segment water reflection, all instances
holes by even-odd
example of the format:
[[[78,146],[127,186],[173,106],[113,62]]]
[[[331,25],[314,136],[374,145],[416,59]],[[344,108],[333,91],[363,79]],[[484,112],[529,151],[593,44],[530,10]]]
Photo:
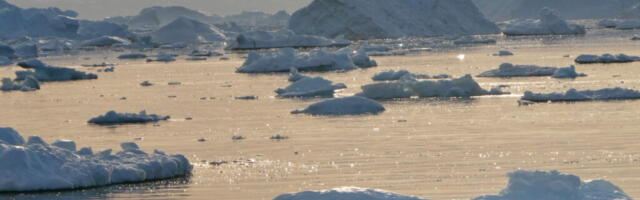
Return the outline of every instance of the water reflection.
[[[187,191],[190,181],[190,177],[184,177],[180,178],[177,178],[159,181],[131,184],[123,184],[111,186],[79,190],[59,191],[28,193],[0,193],[0,199],[5,200],[58,200],[56,199],[65,200],[98,199],[164,199],[168,200],[175,199],[182,199],[189,195]]]

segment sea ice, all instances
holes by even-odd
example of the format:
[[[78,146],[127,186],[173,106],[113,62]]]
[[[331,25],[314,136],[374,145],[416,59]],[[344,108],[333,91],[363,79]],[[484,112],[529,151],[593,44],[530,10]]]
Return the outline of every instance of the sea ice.
[[[331,81],[325,79],[321,77],[306,77],[292,83],[289,87],[284,88],[280,88],[275,91],[278,94],[277,97],[285,98],[308,97],[334,97],[334,91],[338,89],[343,89],[347,86],[341,83],[335,84]]]
[[[543,102],[580,101],[592,101],[615,100],[636,99],[640,99],[640,91],[635,90],[616,87],[617,88],[606,88],[598,90],[585,90],[579,91],[575,89],[570,89],[564,93],[550,93],[546,94],[542,93],[534,93],[530,91],[526,91],[521,99],[522,100],[537,102]]]
[[[304,35],[299,35],[289,30],[275,31],[277,32],[258,31],[248,32],[239,34],[233,42],[228,47],[229,49],[236,50],[258,49],[279,48],[283,48],[290,47],[295,48],[306,47],[340,47],[349,45],[351,42],[343,40],[332,40],[318,36]]]
[[[539,19],[535,20],[530,19],[509,21],[503,31],[504,35],[573,35],[584,34],[586,33],[585,28],[579,25],[570,24],[561,18],[556,15],[555,11],[548,8],[545,8],[541,10]]]
[[[335,116],[342,115],[354,115],[373,114],[377,114],[385,111],[385,108],[379,103],[373,100],[362,97],[352,96],[353,97],[348,97],[325,100],[317,103],[312,104],[303,110],[297,110],[290,112],[293,114],[299,114],[322,115],[331,115]]]
[[[513,56],[514,54],[512,52],[504,50],[502,50],[497,53],[493,54],[493,56]]]
[[[614,55],[610,54],[604,54],[599,56],[597,55],[584,54],[579,56],[575,59],[576,64],[577,63],[582,64],[603,63],[624,63],[640,61],[640,57],[638,56],[630,56],[623,54]]]
[[[29,76],[33,76],[39,81],[43,82],[60,81],[87,80],[85,79],[98,79],[97,75],[89,73],[77,71],[75,69],[60,67],[52,66],[48,65],[37,59],[30,59],[18,63],[18,67],[19,66],[26,69],[32,69],[34,70],[20,71],[16,71],[16,80],[25,80]]]
[[[577,73],[575,69],[575,66],[572,65],[568,67],[559,68],[555,71],[551,77],[554,78],[574,78],[587,76],[586,74],[582,73]]]
[[[342,187],[329,190],[315,191],[306,191],[293,194],[286,194],[280,195],[273,200],[426,200],[421,198],[402,195],[381,190],[375,189],[371,189],[352,187]]]
[[[168,120],[171,116],[165,116],[153,114],[147,114],[144,110],[137,113],[118,113],[114,111],[110,111],[103,115],[91,119],[87,122],[91,124],[105,125],[122,124],[141,123],[158,122],[156,121]]]
[[[428,80],[422,81],[409,80],[405,81],[389,82],[375,83],[362,86],[362,93],[356,95],[374,99],[382,99],[409,98],[414,96],[423,97],[466,97],[486,95],[494,95],[505,94],[497,88],[488,91],[480,87],[480,86],[470,75],[466,75],[457,79],[432,81]]]
[[[480,77],[516,77],[539,76],[551,76],[555,78],[575,78],[579,76],[586,76],[575,72],[575,67],[571,66],[563,68],[551,67],[546,67],[531,65],[514,65],[510,63],[502,63],[498,69],[490,70],[482,73],[477,76]]]
[[[243,73],[258,73],[281,72],[288,72],[292,68],[296,68],[301,71],[327,71],[340,70],[345,71],[358,69],[349,55],[340,53],[333,53],[322,50],[313,50],[308,53],[300,53],[291,48],[284,48],[277,51],[271,51],[262,53],[254,52],[249,53],[248,57],[242,66],[237,69],[236,72]]]

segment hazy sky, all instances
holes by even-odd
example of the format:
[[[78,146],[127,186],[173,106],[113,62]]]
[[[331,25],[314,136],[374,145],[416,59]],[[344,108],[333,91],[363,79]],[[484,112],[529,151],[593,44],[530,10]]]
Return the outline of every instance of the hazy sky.
[[[134,15],[139,12],[142,8],[153,6],[179,5],[209,13],[222,15],[238,13],[242,11],[261,11],[273,13],[279,10],[286,10],[292,12],[309,4],[312,0],[9,0],[7,1],[21,7],[58,7],[64,9],[74,10],[80,13],[80,18],[98,19],[106,17],[115,16]]]

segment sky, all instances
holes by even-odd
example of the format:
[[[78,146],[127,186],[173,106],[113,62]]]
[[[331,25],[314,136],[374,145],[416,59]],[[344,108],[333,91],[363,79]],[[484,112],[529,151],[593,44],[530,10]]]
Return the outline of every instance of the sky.
[[[178,5],[201,11],[210,14],[225,15],[239,13],[243,11],[261,11],[269,13],[274,13],[280,10],[285,10],[290,13],[309,4],[312,0],[6,0],[9,2],[23,8],[34,7],[58,7],[62,9],[74,10],[80,14],[79,18],[90,19],[100,19],[113,16],[127,16],[137,14],[141,9],[152,6],[159,6]]]

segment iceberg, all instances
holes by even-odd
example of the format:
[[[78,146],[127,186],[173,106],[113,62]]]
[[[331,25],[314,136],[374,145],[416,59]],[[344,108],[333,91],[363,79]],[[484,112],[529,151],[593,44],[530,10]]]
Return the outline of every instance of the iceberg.
[[[482,73],[477,76],[480,77],[517,77],[540,76],[551,76],[555,78],[575,78],[581,76],[585,76],[587,75],[575,73],[575,66],[571,66],[562,68],[552,67],[547,67],[531,65],[514,65],[510,63],[502,63],[498,69],[490,70]]]
[[[340,70],[345,71],[358,69],[349,55],[340,53],[333,53],[322,50],[313,50],[308,53],[300,53],[291,48],[284,48],[277,51],[271,51],[262,53],[250,52],[244,64],[236,70],[236,72],[243,73],[258,73],[281,72],[288,72],[292,68],[302,71],[331,71]]]
[[[593,19],[614,18],[618,17],[627,9],[638,3],[638,0],[608,0],[604,1],[600,0],[472,0],[486,16],[486,17],[494,21],[504,21],[514,19],[521,19],[534,18],[538,16],[537,11],[547,7],[558,11],[560,17],[568,19]]]
[[[40,85],[39,81],[32,76],[28,76],[28,77],[21,81],[17,80],[12,80],[9,78],[3,78],[0,86],[0,90],[3,91],[33,91],[38,90],[40,89]]]
[[[22,44],[24,45],[20,45],[15,48],[15,56],[19,58],[31,58],[38,57],[38,49],[36,45],[34,44]]]
[[[14,39],[26,36],[31,37],[41,37],[52,36],[69,38],[73,38],[77,36],[77,31],[79,27],[79,20],[72,18],[77,16],[77,13],[70,11],[64,11],[57,8],[47,8],[41,9],[37,8],[23,9],[8,3],[4,0],[0,0],[0,28],[0,38]]]
[[[370,189],[354,187],[342,187],[329,190],[315,191],[306,191],[293,194],[286,194],[280,195],[273,200],[427,200],[421,198],[402,195],[382,190],[376,189]]]
[[[348,97],[332,99],[327,100],[312,104],[303,110],[297,110],[290,112],[293,114],[299,114],[322,115],[336,116],[343,115],[356,115],[373,114],[377,114],[385,111],[385,108],[379,103],[373,100],[362,97],[352,96],[353,97]]]
[[[29,76],[33,76],[39,81],[43,82],[62,81],[84,80],[89,79],[98,79],[97,75],[89,73],[77,71],[75,69],[60,67],[52,66],[48,65],[37,59],[30,59],[18,63],[18,67],[19,66],[26,69],[33,69],[33,71],[29,70],[25,71],[16,71],[16,80],[25,80]]]
[[[405,79],[425,79],[430,77],[427,75],[419,74],[415,74],[410,72],[406,70],[401,70],[397,71],[393,70],[388,70],[390,71],[386,71],[380,72],[376,74],[372,77],[372,80],[377,81],[393,81]]]
[[[507,22],[506,26],[502,32],[506,35],[510,35],[514,36],[521,35],[576,35],[585,34],[586,32],[585,28],[582,26],[568,23],[564,20],[556,15],[555,11],[548,8],[543,8],[540,13],[540,18],[536,20],[527,19],[523,20],[515,20]]]
[[[426,37],[448,35],[474,35],[499,33],[499,30],[495,24],[487,20],[471,0],[396,0],[392,1],[386,0],[314,0],[310,5],[295,12],[289,22],[289,28],[298,34],[317,35],[329,38],[343,38],[351,40],[359,40],[393,38],[410,37]]]
[[[640,61],[640,57],[638,56],[630,56],[623,54],[614,55],[610,54],[605,54],[598,56],[599,55],[584,54],[579,56],[575,59],[576,64],[577,63],[582,64],[605,63],[603,64],[612,63],[626,63]]]
[[[13,63],[13,61],[7,57],[3,56],[0,56],[0,66],[5,66],[12,65]]]
[[[275,91],[278,94],[277,97],[286,98],[309,97],[334,97],[334,91],[338,89],[343,89],[347,86],[341,83],[335,84],[331,81],[325,79],[321,77],[306,77],[292,83],[289,87],[284,88],[280,88]]]
[[[11,46],[5,45],[0,44],[0,56],[11,58],[15,57],[15,51]]]
[[[82,20],[79,27],[78,32],[79,37],[84,38],[99,38],[105,36],[113,36],[121,38],[129,38],[135,36],[128,30],[128,26],[109,22],[105,21],[96,21]]]
[[[577,73],[575,69],[575,66],[572,65],[568,67],[558,68],[551,77],[554,78],[574,78],[587,76],[586,74],[582,73]]]
[[[558,200],[632,200],[632,198],[625,194],[622,189],[605,180],[582,181],[578,176],[567,174],[563,174],[557,171],[528,171],[520,170],[508,174],[509,178],[509,182],[506,188],[501,191],[499,195],[486,195],[474,198],[473,200]]]
[[[126,124],[139,123],[143,123],[156,122],[170,119],[170,116],[165,116],[153,114],[147,114],[144,110],[137,113],[120,113],[113,111],[109,111],[105,114],[97,117],[94,117],[87,122],[91,124],[103,125]]]
[[[640,91],[635,90],[616,87],[617,88],[607,88],[596,90],[584,90],[580,91],[575,89],[570,89],[564,93],[550,93],[546,94],[542,93],[534,93],[530,91],[526,91],[521,99],[522,100],[530,101],[535,102],[551,102],[574,101],[594,101],[617,100],[636,99],[640,99]]]
[[[17,132],[10,128],[0,128],[0,173],[3,177],[0,181],[0,192],[34,192],[56,190],[69,190],[120,184],[151,181],[187,176],[192,171],[192,166],[184,155],[169,155],[156,149],[153,153],[146,153],[139,149],[135,143],[121,143],[122,151],[114,154],[109,149],[95,154],[89,146],[76,151],[75,142],[67,140],[60,140],[48,145],[41,137],[32,136],[25,142],[24,138]]]
[[[283,30],[274,32],[260,31],[256,31],[239,34],[233,42],[228,47],[229,49],[236,50],[262,49],[275,48],[284,48],[288,47],[295,48],[322,47],[341,47],[351,45],[350,41],[339,40],[337,41],[317,36],[303,35],[298,35],[289,30]]]
[[[214,19],[214,17],[208,16],[204,13],[179,6],[173,6],[165,7],[155,6],[141,10],[139,14],[133,17],[129,20],[127,24],[130,28],[135,29],[155,29],[166,25],[178,19],[179,18],[184,17],[202,22],[209,23]]]
[[[500,89],[494,88],[488,91],[480,87],[480,86],[470,75],[466,75],[457,79],[432,81],[428,80],[422,81],[411,80],[391,82],[374,83],[362,86],[362,92],[356,95],[373,99],[382,99],[409,98],[414,96],[423,97],[466,97],[486,95],[497,95],[504,94]]]
[[[81,44],[82,47],[110,47],[116,45],[127,45],[132,44],[127,40],[119,37],[113,36],[104,36],[100,37],[84,41]]]
[[[200,22],[196,20],[184,17],[179,17],[174,21],[166,25],[151,33],[152,40],[157,43],[164,44],[172,44],[176,43],[183,44],[194,44],[218,42],[224,41],[226,39],[223,33],[222,33],[216,28],[210,25]]]
[[[343,48],[336,51],[336,53],[349,55],[355,65],[361,68],[367,68],[374,67],[378,65],[376,61],[370,58],[370,53],[363,49],[358,49],[360,50],[355,51],[349,48]]]

